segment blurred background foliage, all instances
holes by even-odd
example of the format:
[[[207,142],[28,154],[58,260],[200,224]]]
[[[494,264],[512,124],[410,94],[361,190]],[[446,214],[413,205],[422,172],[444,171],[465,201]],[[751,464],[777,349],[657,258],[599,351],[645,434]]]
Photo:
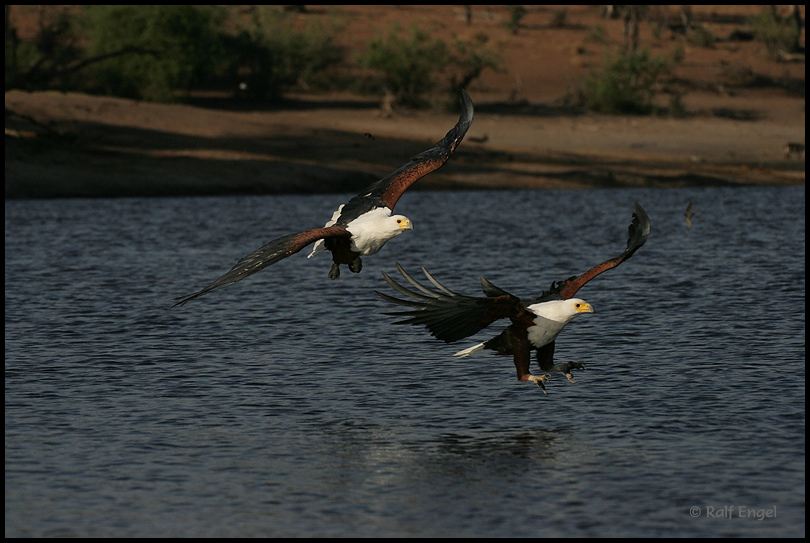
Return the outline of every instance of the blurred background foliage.
[[[459,88],[468,87],[486,71],[505,72],[502,48],[483,32],[444,36],[428,29],[395,25],[346,51],[341,14],[327,13],[327,17],[307,17],[307,6],[257,6],[128,5],[122,6],[12,6],[17,10],[29,10],[38,17],[37,32],[22,39],[9,24],[11,6],[6,6],[5,89],[76,91],[164,102],[180,100],[197,91],[218,91],[259,100],[276,101],[291,92],[347,92],[385,96],[384,101],[412,107],[455,107]],[[669,58],[652,55],[638,45],[638,22],[646,21],[653,26],[653,35],[659,37],[664,28],[649,6],[606,6],[618,9],[607,17],[621,17],[625,22],[625,42],[620,49],[606,51],[601,67],[590,71],[571,95],[576,105],[604,113],[655,114],[652,99],[683,58],[683,46]],[[801,19],[796,8],[783,17],[771,6],[747,21],[748,33],[774,56],[786,56],[800,49]],[[715,48],[716,37],[690,18],[685,6],[682,17],[689,46]],[[515,36],[524,29],[523,21],[527,12],[524,6],[510,6],[505,25]],[[567,23],[567,9],[554,10],[550,28],[564,27]],[[606,42],[603,29],[594,27],[586,39],[601,43]],[[682,110],[681,94],[672,94],[670,114]],[[466,5],[468,22],[473,12]]]
[[[77,21],[88,41],[84,52],[87,58],[106,58],[89,66],[83,79],[86,91],[158,101],[171,101],[174,91],[191,89],[205,83],[208,75],[214,73],[225,57],[225,43],[220,30],[226,14],[222,8],[206,6],[168,5],[137,6],[133,5],[108,6],[88,6],[81,19]]]
[[[173,101],[196,89],[224,89],[257,99],[276,100],[291,91],[322,92],[345,90],[356,92],[391,92],[402,105],[426,106],[429,93],[444,92],[456,102],[458,89],[478,77],[484,69],[499,69],[501,58],[483,34],[466,41],[457,38],[449,43],[413,27],[407,32],[395,26],[387,35],[375,38],[353,59],[336,40],[342,28],[338,17],[326,24],[317,20],[303,24],[293,24],[302,6],[214,6],[164,5],[87,6],[79,11],[42,6],[14,7],[18,9],[40,9],[38,33],[31,39],[20,39],[13,28],[6,27],[5,89],[77,91],[164,102]]]

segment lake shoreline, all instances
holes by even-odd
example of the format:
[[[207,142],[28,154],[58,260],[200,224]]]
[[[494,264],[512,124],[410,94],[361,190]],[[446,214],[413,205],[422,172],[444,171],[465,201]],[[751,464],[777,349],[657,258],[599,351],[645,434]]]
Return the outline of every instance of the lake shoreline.
[[[402,111],[383,116],[373,100],[301,97],[288,103],[286,109],[260,109],[226,99],[213,108],[184,104],[158,104],[72,93],[14,91],[6,93],[5,152],[5,198],[142,197],[238,194],[356,193],[439,140],[458,118],[452,113]],[[512,113],[483,100],[476,105],[476,120],[451,161],[422,180],[411,190],[496,189],[586,189],[593,188],[782,185],[804,185],[804,154],[793,156],[784,152],[788,142],[804,138],[804,121],[788,125],[778,119],[744,120],[699,116],[683,119],[603,116],[574,111],[558,112],[542,108]]]

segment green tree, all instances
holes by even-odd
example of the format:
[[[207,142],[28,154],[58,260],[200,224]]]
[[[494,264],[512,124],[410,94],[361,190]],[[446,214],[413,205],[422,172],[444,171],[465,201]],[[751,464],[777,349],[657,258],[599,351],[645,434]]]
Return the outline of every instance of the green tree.
[[[775,6],[771,6],[771,9],[763,11],[759,14],[750,18],[748,23],[753,32],[755,39],[762,43],[770,56],[776,58],[782,53],[793,53],[799,50],[799,40],[801,33],[802,22],[798,14],[798,6],[794,7],[789,17],[781,17],[776,10]]]
[[[70,87],[71,76],[83,66],[82,56],[75,21],[64,6],[15,6],[14,10],[27,10],[35,12],[38,22],[33,38],[25,41],[20,40],[15,29],[9,26],[9,17],[12,6],[6,6],[5,53],[5,90],[13,88],[35,90],[57,86],[64,89]]]
[[[305,25],[300,31],[293,28],[290,11],[267,7],[255,8],[251,26],[242,30],[234,37],[226,39],[229,63],[228,72],[246,84],[249,93],[256,98],[277,98],[285,91],[295,87],[307,90],[333,88],[336,78],[333,71],[344,63],[345,51],[336,42],[336,34],[339,27],[313,23]]]
[[[585,106],[594,111],[613,114],[626,113],[649,113],[652,109],[652,100],[654,96],[656,83],[661,76],[671,71],[671,62],[665,58],[653,56],[646,49],[624,52],[608,57],[601,71],[591,73],[584,83],[583,98]]]
[[[381,73],[383,86],[393,95],[398,103],[408,106],[419,107],[426,105],[426,95],[439,89],[443,92],[449,92],[455,107],[459,89],[468,87],[486,68],[499,70],[502,62],[500,55],[489,47],[487,37],[481,33],[472,40],[456,39],[451,45],[413,26],[406,33],[398,25],[394,25],[387,35],[377,37],[370,41],[364,55],[358,60],[361,66]]]
[[[92,68],[90,80],[97,90],[107,94],[128,96],[158,101],[171,101],[175,90],[187,90],[204,80],[221,61],[223,49],[219,28],[226,12],[221,8],[209,6],[173,5],[122,6],[104,5],[100,6],[88,6],[86,13],[89,38],[88,54],[95,57],[112,56],[107,60],[95,63]],[[114,53],[128,50],[134,54],[118,55]]]
[[[381,72],[385,86],[396,98],[399,103],[411,106],[422,106],[425,102],[423,95],[436,87],[436,73],[444,69],[448,61],[448,47],[444,41],[431,38],[427,33],[411,25],[408,35],[403,36],[402,28],[395,24],[387,35],[372,39],[360,61],[361,66]]]
[[[451,72],[450,81],[451,102],[454,108],[457,102],[460,89],[469,87],[472,82],[480,77],[484,69],[501,70],[503,61],[499,53],[488,46],[488,37],[480,32],[473,40],[456,40],[451,56],[449,70]]]

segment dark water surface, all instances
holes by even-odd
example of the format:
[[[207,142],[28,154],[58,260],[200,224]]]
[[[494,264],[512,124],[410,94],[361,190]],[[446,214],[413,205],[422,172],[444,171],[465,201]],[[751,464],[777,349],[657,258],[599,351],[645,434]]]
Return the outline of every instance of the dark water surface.
[[[307,260],[304,251],[246,280],[170,310],[173,298],[195,291],[229,269],[238,259],[276,236],[323,224],[344,196],[285,196],[5,202],[5,536],[805,536],[805,187],[652,190],[408,192],[396,209],[414,220],[415,230],[391,241],[380,254],[366,258],[363,273],[330,282],[328,254]],[[420,263],[453,290],[477,296],[481,274],[508,291],[526,298],[621,251],[635,200],[646,208],[654,225],[651,238],[632,260],[591,282],[578,293],[597,310],[572,322],[557,341],[557,360],[587,363],[575,385],[556,374],[545,397],[536,386],[517,383],[511,360],[484,353],[457,360],[451,354],[497,333],[501,327],[450,346],[432,339],[422,328],[394,326],[375,290],[389,290],[379,274],[399,261],[416,275]],[[683,213],[690,198],[697,212],[691,232],[685,228]]]

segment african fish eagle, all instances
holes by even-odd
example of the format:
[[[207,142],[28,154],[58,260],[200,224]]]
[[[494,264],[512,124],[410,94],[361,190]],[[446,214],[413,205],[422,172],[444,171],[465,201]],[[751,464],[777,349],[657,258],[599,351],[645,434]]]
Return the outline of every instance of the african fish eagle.
[[[371,255],[377,253],[388,241],[406,230],[414,229],[410,219],[402,215],[392,215],[395,204],[408,187],[426,175],[439,168],[451,157],[472,124],[474,114],[472,101],[466,91],[461,89],[461,100],[463,109],[457,124],[433,147],[415,156],[407,163],[389,175],[375,182],[345,204],[341,205],[324,227],[311,229],[281,237],[270,242],[243,258],[228,272],[198,292],[179,298],[175,306],[180,305],[220,287],[232,284],[298,252],[315,241],[315,246],[309,258],[327,249],[331,252],[333,261],[328,277],[336,280],[340,274],[339,264],[346,264],[353,273],[360,273],[362,266],[361,255]]]
[[[519,382],[535,382],[544,392],[548,374],[534,375],[529,372],[531,350],[535,348],[537,363],[543,372],[559,371],[565,374],[569,381],[574,382],[571,369],[584,369],[582,363],[572,362],[555,365],[553,359],[556,338],[567,324],[578,315],[595,311],[589,303],[573,296],[591,279],[629,259],[646,241],[651,229],[649,217],[643,208],[636,202],[626,248],[618,257],[606,261],[577,276],[558,282],[553,282],[549,289],[531,301],[525,301],[497,287],[481,276],[481,286],[486,297],[472,297],[456,293],[443,286],[422,266],[422,271],[435,289],[416,282],[398,263],[397,268],[413,289],[400,285],[383,271],[386,281],[397,291],[412,299],[404,300],[377,292],[386,301],[412,308],[408,311],[391,313],[407,317],[396,324],[424,325],[435,338],[451,343],[473,335],[500,319],[508,318],[512,323],[496,337],[458,352],[454,356],[464,357],[485,349],[495,350],[497,354],[513,356]]]

